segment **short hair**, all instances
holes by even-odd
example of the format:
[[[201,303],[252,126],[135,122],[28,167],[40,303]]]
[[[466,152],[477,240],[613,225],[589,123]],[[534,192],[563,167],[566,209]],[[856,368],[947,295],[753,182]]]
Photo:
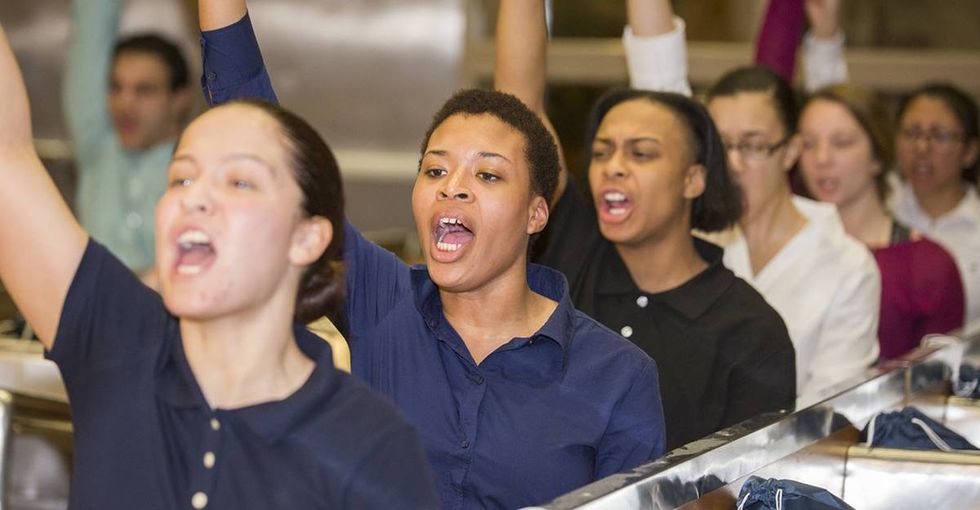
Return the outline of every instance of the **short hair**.
[[[123,53],[140,53],[152,55],[160,59],[168,70],[170,91],[187,88],[189,84],[188,66],[181,50],[172,42],[158,35],[146,33],[131,36],[118,40],[113,51],[113,63]]]
[[[550,204],[557,187],[559,171],[558,149],[555,140],[538,115],[531,110],[515,96],[498,91],[481,89],[465,89],[457,92],[436,112],[421,144],[420,154],[424,154],[434,131],[448,118],[458,114],[467,115],[489,114],[520,132],[525,142],[524,154],[530,169],[531,190],[533,194],[541,196]]]
[[[963,140],[965,144],[974,143],[980,143],[980,138],[978,120],[978,105],[970,96],[960,89],[948,83],[940,82],[928,83],[913,91],[902,100],[898,112],[899,123],[910,105],[916,98],[927,97],[943,102],[955,116],[963,132]],[[977,157],[972,166],[962,168],[961,179],[976,186],[980,185],[977,180],[980,175],[980,157]]]
[[[705,167],[705,188],[703,193],[692,201],[690,227],[707,232],[724,230],[734,225],[742,213],[743,205],[741,191],[729,172],[726,151],[719,132],[703,105],[692,99],[680,94],[642,90],[619,89],[609,91],[599,98],[593,107],[588,126],[586,141],[588,160],[591,160],[592,143],[603,119],[613,107],[624,102],[634,100],[644,100],[667,108],[685,128],[691,160]]]
[[[894,135],[890,113],[878,94],[870,88],[852,84],[837,84],[821,88],[808,97],[801,111],[815,100],[824,100],[838,104],[845,108],[856,121],[869,139],[873,155],[882,168],[875,178],[876,190],[880,199],[885,200],[888,194],[887,173],[893,164],[895,156]]]
[[[306,217],[320,216],[328,220],[333,229],[331,242],[318,259],[305,268],[300,281],[294,312],[294,320],[304,323],[326,316],[336,321],[345,296],[345,279],[343,269],[343,251],[345,220],[344,207],[344,195],[340,170],[332,151],[315,129],[299,116],[274,103],[256,99],[242,99],[226,103],[216,108],[234,105],[243,105],[258,109],[271,117],[278,125],[285,139],[292,174],[302,193],[301,209]]]
[[[735,69],[725,74],[713,85],[707,91],[707,100],[709,101],[718,97],[729,97],[741,93],[761,92],[770,94],[774,105],[787,136],[796,133],[799,109],[797,96],[791,86],[779,75],[766,67],[758,66],[748,66]]]

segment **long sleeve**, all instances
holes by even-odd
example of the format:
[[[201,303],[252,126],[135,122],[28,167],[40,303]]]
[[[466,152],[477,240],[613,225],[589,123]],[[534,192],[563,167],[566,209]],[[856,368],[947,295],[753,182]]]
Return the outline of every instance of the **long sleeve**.
[[[808,32],[804,37],[803,44],[804,76],[804,86],[807,92],[811,92],[827,85],[846,82],[848,78],[847,64],[844,55],[845,36],[839,32],[834,38],[828,40],[818,39]]]
[[[793,81],[797,51],[805,20],[803,0],[770,0],[757,41],[755,63],[770,68],[789,82]]]
[[[636,37],[629,26],[624,27],[623,42],[627,59],[631,88],[672,92],[691,96],[692,92],[688,79],[688,67],[686,45],[686,25],[680,17],[674,17],[675,30],[659,36],[647,37]]]
[[[240,21],[223,28],[201,33],[202,71],[201,83],[205,99],[212,106],[236,99],[249,98],[264,99],[273,102],[278,102],[268,74],[248,13]]]
[[[77,168],[81,171],[89,171],[92,160],[98,157],[98,153],[104,139],[115,135],[107,109],[106,102],[112,58],[112,49],[117,33],[121,0],[101,0],[77,1],[72,2],[73,35],[69,48],[63,92],[64,109],[69,133],[74,142],[78,163]]]
[[[657,370],[655,364],[651,361],[642,368],[629,391],[622,397],[613,414],[613,418],[597,449],[595,478],[599,479],[637,466],[660,457],[665,453],[666,436]]]

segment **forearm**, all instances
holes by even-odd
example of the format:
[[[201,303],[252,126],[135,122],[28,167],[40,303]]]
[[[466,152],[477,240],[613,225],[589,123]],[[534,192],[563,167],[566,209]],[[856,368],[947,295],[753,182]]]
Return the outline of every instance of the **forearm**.
[[[652,37],[667,34],[675,29],[674,12],[669,0],[627,0],[627,12],[628,22],[634,35],[638,37]]]
[[[495,62],[494,75],[495,89],[515,95],[540,116],[544,117],[544,97],[546,82],[546,58],[547,36],[544,0],[501,0],[499,9],[495,45]]]
[[[276,102],[278,101],[265,65],[249,16],[245,14],[242,18],[231,24],[222,28],[202,32],[201,43],[203,75],[202,80],[202,88],[206,101],[212,106],[236,99],[255,98]]]
[[[206,31],[214,30],[226,27],[242,19],[245,15],[247,11],[246,0],[198,0],[198,7],[199,20],[201,32]]]
[[[674,16],[668,1],[631,0],[629,4],[629,25],[624,29],[623,42],[626,55],[631,87],[639,89],[674,92],[690,96],[691,90],[687,77],[686,31],[683,21]]]

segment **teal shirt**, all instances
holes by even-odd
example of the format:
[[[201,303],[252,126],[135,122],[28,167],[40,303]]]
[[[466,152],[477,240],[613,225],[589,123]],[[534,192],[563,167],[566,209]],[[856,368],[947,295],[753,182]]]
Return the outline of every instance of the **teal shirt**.
[[[113,47],[117,34],[121,0],[89,0],[72,2],[74,34],[69,51],[64,88],[64,104],[69,132],[74,142],[78,184],[76,200],[76,214],[84,228],[131,269],[138,271],[152,267],[155,257],[154,230],[156,203],[167,187],[166,170],[173,152],[174,142],[170,141],[140,152],[124,151],[116,137],[106,103]]]

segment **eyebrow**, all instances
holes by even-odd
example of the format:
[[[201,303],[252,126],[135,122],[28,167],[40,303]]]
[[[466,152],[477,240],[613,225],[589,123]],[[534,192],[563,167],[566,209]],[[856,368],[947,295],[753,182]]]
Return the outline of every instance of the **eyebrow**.
[[[272,178],[277,178],[277,176],[273,166],[264,160],[254,155],[243,153],[232,153],[221,158],[221,164],[236,160],[244,160],[253,162],[266,169]],[[199,166],[196,158],[189,154],[180,154],[173,157],[171,162],[188,162],[196,166]]]
[[[626,140],[626,143],[631,144],[639,142],[652,142],[657,143],[662,145],[664,142],[660,138],[652,136],[639,136],[641,137],[630,138]],[[602,138],[596,137],[593,141],[608,145],[614,145],[614,143],[611,139],[607,138]]]
[[[482,159],[500,159],[509,163],[514,164],[511,160],[504,156],[498,153],[487,151],[477,151],[477,156]],[[448,151],[444,150],[437,149],[427,151],[423,156],[423,158],[430,155],[444,157],[448,156]]]

